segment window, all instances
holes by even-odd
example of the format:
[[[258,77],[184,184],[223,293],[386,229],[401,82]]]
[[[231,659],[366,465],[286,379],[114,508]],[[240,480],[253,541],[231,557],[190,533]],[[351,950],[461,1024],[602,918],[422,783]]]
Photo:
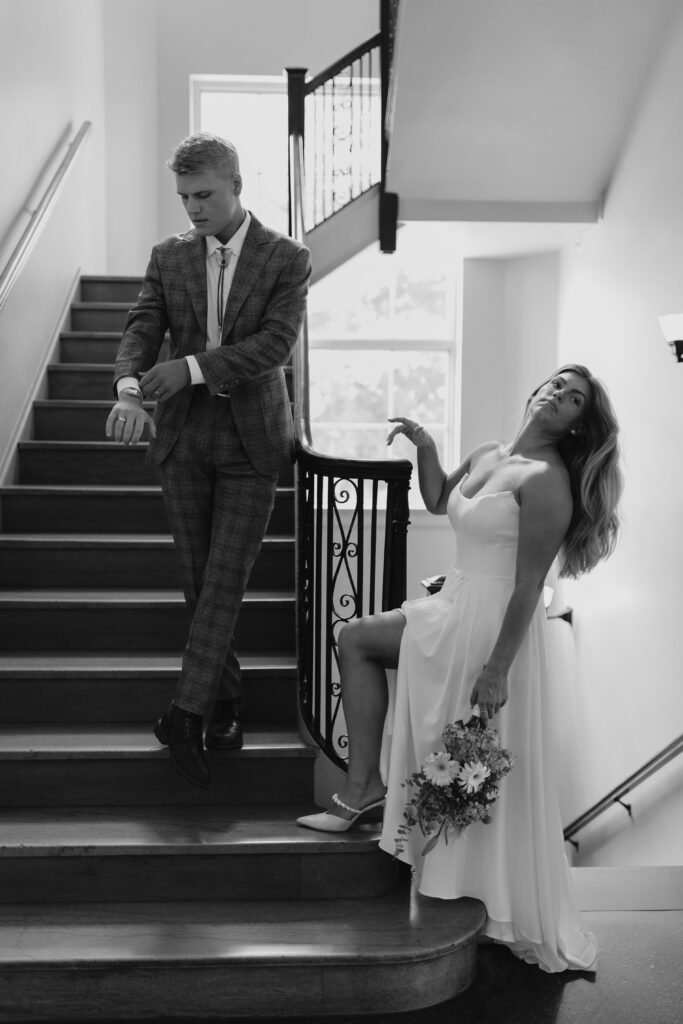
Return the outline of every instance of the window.
[[[262,222],[276,230],[287,233],[288,227],[287,83],[285,77],[223,76],[191,75],[190,80],[191,106],[190,131],[207,130],[229,139],[238,150],[243,181],[243,202]]]
[[[372,246],[311,287],[309,302],[309,329],[312,439],[318,451],[351,458],[410,458],[415,463],[415,448],[401,437],[388,450],[386,443],[390,417],[403,416],[419,421],[435,437],[444,466],[453,458],[453,391],[455,376],[455,263],[444,259],[441,246],[434,244],[435,225],[410,224],[400,229],[397,254],[385,255]]]

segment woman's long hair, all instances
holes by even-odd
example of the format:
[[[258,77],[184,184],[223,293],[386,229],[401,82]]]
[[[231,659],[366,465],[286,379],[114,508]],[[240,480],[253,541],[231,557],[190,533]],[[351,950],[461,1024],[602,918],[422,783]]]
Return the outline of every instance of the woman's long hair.
[[[559,554],[559,576],[576,578],[594,568],[599,561],[610,556],[615,546],[620,524],[618,506],[623,486],[618,438],[618,425],[612,405],[604,386],[584,365],[568,364],[558,370],[557,374],[572,372],[584,378],[589,383],[590,393],[584,415],[576,432],[567,434],[558,444],[558,450],[569,472],[573,502],[573,514]]]

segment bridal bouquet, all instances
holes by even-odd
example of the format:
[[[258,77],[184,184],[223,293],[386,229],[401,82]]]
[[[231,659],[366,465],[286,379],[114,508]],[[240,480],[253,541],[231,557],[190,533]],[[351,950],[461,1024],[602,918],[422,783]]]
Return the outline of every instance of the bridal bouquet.
[[[433,849],[442,833],[447,843],[449,832],[457,834],[468,825],[478,821],[489,823],[491,819],[489,812],[498,795],[498,784],[511,769],[513,762],[511,753],[501,747],[497,731],[493,727],[484,725],[479,718],[473,717],[466,724],[461,720],[447,726],[442,734],[443,750],[430,754],[424,759],[421,769],[405,780],[403,786],[415,790],[404,811],[404,822],[398,827],[395,854],[404,853],[404,844],[412,828],[419,825],[422,834],[429,839],[422,851],[423,856]]]

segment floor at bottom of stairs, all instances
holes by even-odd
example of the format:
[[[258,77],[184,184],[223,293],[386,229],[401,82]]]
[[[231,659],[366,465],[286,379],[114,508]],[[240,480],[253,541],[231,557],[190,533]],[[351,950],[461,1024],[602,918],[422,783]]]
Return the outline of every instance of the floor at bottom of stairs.
[[[284,1024],[588,1024],[680,1024],[683,1001],[683,973],[680,966],[681,936],[683,932],[683,911],[584,912],[584,927],[596,935],[599,947],[598,968],[595,974],[568,972],[558,975],[550,975],[517,960],[503,947],[486,943],[479,948],[477,977],[469,989],[454,999],[424,1010],[390,1015],[278,1018]],[[232,1024],[235,1018],[224,1017],[208,1024]],[[173,1024],[196,1024],[191,1017]],[[105,1017],[92,1024],[108,1024]],[[130,1024],[145,1024],[131,1019]],[[259,1024],[252,1018],[249,1024]]]

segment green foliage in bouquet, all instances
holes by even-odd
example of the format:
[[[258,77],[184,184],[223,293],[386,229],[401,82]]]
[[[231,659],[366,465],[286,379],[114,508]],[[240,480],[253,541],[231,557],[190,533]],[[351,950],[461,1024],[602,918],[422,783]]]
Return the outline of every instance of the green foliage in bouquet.
[[[449,833],[456,834],[474,822],[490,823],[490,809],[498,797],[498,785],[514,764],[511,752],[501,748],[498,734],[494,727],[484,725],[479,718],[473,717],[466,724],[461,720],[446,726],[442,735],[444,750],[427,755],[420,769],[406,779],[402,785],[414,791],[404,810],[404,820],[397,830],[395,856],[404,852],[406,839],[417,824],[428,841],[422,851],[423,856],[433,849],[442,833],[447,843]]]

